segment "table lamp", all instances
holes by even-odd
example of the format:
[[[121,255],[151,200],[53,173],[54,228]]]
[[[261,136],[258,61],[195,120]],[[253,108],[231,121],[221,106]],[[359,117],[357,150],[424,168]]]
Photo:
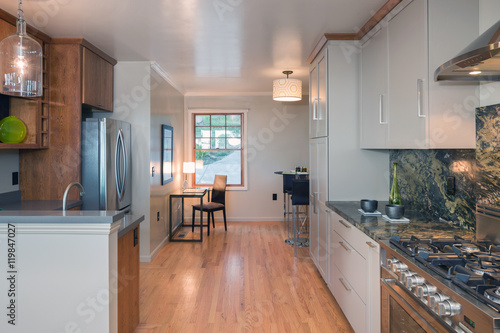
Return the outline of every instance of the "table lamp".
[[[188,187],[187,174],[194,174],[195,172],[195,163],[193,162],[183,162],[183,171],[185,178],[184,185],[183,183],[183,187],[184,191]]]

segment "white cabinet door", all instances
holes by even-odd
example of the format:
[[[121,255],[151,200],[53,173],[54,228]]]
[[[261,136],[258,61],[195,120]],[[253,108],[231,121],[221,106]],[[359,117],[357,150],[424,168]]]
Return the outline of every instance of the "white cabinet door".
[[[380,245],[374,241],[367,238],[365,247],[368,247],[368,252],[369,254],[367,258],[368,274],[367,283],[368,292],[367,311],[368,309],[367,317],[368,327],[370,327],[370,333],[379,333],[381,325],[380,318],[381,315],[380,308],[381,297],[380,292],[380,271],[381,267],[380,256]]]
[[[319,223],[318,210],[317,203],[315,206],[315,198],[311,191],[310,197],[309,218],[309,224],[310,222],[309,229],[309,249],[310,255],[313,261],[318,268],[319,265],[318,259],[319,257]]]
[[[387,145],[387,136],[388,128],[387,124],[388,86],[388,52],[387,54],[388,40],[387,27],[382,27],[368,40],[362,45],[362,62],[361,85],[362,89],[361,112],[361,148],[385,148]]]
[[[327,72],[328,68],[327,59],[328,50],[326,47],[325,50],[320,53],[315,60],[310,70],[310,98],[309,102],[310,110],[310,117],[309,121],[310,129],[310,138],[326,137],[328,134],[328,126],[327,85]]]
[[[412,2],[388,22],[388,36],[389,50],[388,54],[389,74],[389,134],[388,139],[390,148],[426,148],[426,127],[427,121],[428,77],[427,14],[427,1],[420,0]]]
[[[329,227],[328,229],[329,221],[329,215],[326,206],[323,202],[318,202],[318,210],[319,214],[318,219],[319,220],[318,227],[318,237],[319,241],[318,248],[318,268],[324,280],[328,285],[329,281],[329,271],[328,267],[329,261]]]

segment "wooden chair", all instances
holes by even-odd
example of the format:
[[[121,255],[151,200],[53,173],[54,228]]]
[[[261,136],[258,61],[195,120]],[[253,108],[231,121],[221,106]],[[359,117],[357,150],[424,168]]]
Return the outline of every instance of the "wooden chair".
[[[207,220],[208,224],[207,235],[210,235],[210,214],[212,217],[212,224],[215,229],[214,216],[214,212],[222,210],[223,214],[225,230],[227,231],[226,215],[225,206],[225,195],[227,180],[227,175],[215,175],[214,183],[210,199],[210,191],[209,194],[209,202],[203,205],[203,212],[207,212],[208,216]],[[194,233],[194,228],[195,212],[196,210],[200,211],[202,206],[198,205],[193,205],[192,216],[192,229]]]

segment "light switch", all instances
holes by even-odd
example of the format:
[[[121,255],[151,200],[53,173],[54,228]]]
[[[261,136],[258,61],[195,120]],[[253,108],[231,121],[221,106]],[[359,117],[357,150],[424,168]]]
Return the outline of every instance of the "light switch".
[[[153,165],[152,170],[152,177],[156,176],[155,175],[155,168]]]

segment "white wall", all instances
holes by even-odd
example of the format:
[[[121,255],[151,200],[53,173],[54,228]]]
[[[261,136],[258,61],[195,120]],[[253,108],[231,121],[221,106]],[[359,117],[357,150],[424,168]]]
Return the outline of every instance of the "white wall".
[[[151,167],[155,166],[155,176],[150,178],[150,214],[151,218],[150,227],[150,244],[151,256],[154,257],[167,241],[168,237],[169,209],[169,194],[182,186],[183,178],[182,180],[183,144],[184,96],[171,85],[154,70],[151,70],[151,77],[152,86],[151,93],[151,112],[150,129],[151,133],[150,158]],[[174,180],[162,186],[161,183],[161,156],[162,152],[161,148],[161,124],[169,125],[173,127],[174,138],[173,143],[173,172]],[[179,201],[174,201],[173,205],[176,212],[179,205]],[[159,211],[160,217],[159,222],[156,218]]]
[[[19,172],[19,150],[2,150],[0,153],[0,194],[19,190],[19,185],[12,185],[12,172]]]
[[[479,32],[480,34],[489,28],[494,24],[500,19],[500,1],[496,0],[479,0],[479,23],[480,21]],[[500,103],[500,82],[492,82],[488,83],[484,82],[485,83],[481,83],[481,91],[480,106],[486,106]]]
[[[114,110],[112,118],[126,121],[132,123],[132,212],[145,215],[145,219],[140,226],[140,249],[141,259],[150,255],[150,190],[149,186],[150,182],[150,110],[151,106],[150,101],[150,91],[149,87],[151,67],[149,62],[119,62],[115,67],[114,102]]]
[[[296,166],[308,166],[309,155],[308,148],[308,98],[304,95],[301,102],[285,103],[273,101],[270,95],[263,96],[187,96],[185,104],[186,110],[194,108],[235,109],[248,109],[248,191],[229,191],[226,196],[227,214],[228,221],[279,221],[283,219],[283,207],[282,176],[275,175],[274,171],[293,169]],[[278,200],[272,201],[272,193],[278,193]],[[216,221],[222,219],[221,214],[215,214]],[[187,148],[185,156],[191,156],[191,152]],[[187,129],[185,135],[189,135]]]

